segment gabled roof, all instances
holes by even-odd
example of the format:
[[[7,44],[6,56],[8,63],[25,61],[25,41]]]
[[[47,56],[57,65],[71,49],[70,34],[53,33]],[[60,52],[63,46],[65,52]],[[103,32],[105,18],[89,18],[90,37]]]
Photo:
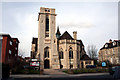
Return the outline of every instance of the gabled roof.
[[[65,39],[70,40],[74,40],[71,36],[66,30],[61,37],[60,35],[59,41],[60,40]]]
[[[93,60],[86,54],[85,54],[79,59],[82,60]]]

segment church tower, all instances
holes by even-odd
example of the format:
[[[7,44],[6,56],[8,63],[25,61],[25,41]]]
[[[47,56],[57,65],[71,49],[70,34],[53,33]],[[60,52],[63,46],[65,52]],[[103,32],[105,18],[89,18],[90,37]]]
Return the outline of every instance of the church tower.
[[[38,49],[36,59],[37,57],[40,61],[40,69],[50,68],[55,69],[59,69],[60,67],[59,62],[59,58],[57,48],[57,40],[55,32],[56,30],[56,18],[55,9],[51,8],[47,8],[41,7],[40,10],[40,12],[38,16]]]

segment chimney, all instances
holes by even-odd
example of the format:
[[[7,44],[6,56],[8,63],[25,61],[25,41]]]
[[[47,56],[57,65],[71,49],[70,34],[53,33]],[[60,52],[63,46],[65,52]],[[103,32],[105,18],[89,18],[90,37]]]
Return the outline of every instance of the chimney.
[[[110,38],[109,43],[112,43],[112,40]]]
[[[77,40],[77,31],[74,31],[73,34],[74,39]]]

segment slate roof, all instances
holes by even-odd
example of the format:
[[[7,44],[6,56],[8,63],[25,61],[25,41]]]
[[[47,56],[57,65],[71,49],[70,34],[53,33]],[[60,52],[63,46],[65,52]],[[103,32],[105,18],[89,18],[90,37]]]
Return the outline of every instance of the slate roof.
[[[114,40],[113,42],[109,43],[105,43],[105,45],[99,50],[106,49],[107,49],[120,46],[120,40]],[[115,45],[112,44],[115,43]],[[106,46],[107,44],[107,48]]]
[[[59,41],[60,40],[66,39],[69,40],[74,40],[71,36],[66,30],[61,37],[60,35]]]
[[[85,54],[79,59],[82,60],[93,60],[86,54]]]
[[[81,46],[84,46],[82,40],[76,40],[80,42]]]

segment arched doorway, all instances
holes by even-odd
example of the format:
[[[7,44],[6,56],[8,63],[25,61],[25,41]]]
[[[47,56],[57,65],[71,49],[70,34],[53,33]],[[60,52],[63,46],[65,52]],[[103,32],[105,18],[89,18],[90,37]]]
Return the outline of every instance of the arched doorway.
[[[50,68],[49,61],[50,60],[44,60],[44,67],[45,69],[49,69]]]

